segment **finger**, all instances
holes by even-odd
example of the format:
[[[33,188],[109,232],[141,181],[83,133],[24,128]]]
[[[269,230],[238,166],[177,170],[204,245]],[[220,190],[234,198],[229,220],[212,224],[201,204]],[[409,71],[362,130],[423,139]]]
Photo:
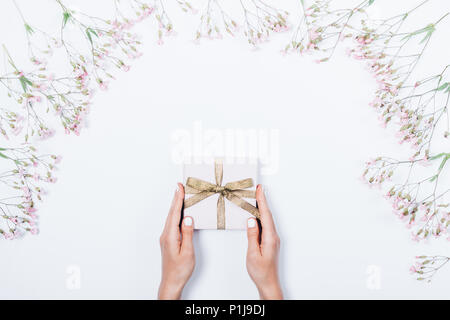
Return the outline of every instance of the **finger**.
[[[248,245],[248,249],[247,253],[250,254],[256,253],[260,253],[259,234],[259,228],[257,222],[255,218],[249,218],[247,222],[247,229]]]
[[[167,217],[165,227],[165,231],[172,234],[176,233],[177,235],[179,232],[179,225],[181,217],[181,210],[183,205],[184,197],[184,189],[182,184],[178,182],[177,186],[170,210]]]
[[[182,253],[191,253],[194,251],[193,240],[193,232],[194,230],[193,221],[192,217],[188,216],[186,216],[183,220],[183,222],[181,228],[182,237],[181,250]]]
[[[266,198],[264,192],[263,187],[259,184],[256,189],[256,198],[260,214],[260,218],[262,229],[262,241],[263,241],[276,235],[276,230],[272,214],[268,206]]]

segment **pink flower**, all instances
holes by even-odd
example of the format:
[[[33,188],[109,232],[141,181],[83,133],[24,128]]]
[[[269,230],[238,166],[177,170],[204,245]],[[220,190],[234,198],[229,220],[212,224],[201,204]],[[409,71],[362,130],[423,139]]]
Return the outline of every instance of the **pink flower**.
[[[102,81],[103,82],[100,82],[99,86],[101,90],[105,91],[108,90],[108,86],[106,82]]]
[[[4,236],[6,240],[10,240],[14,238],[14,235],[11,233],[4,233]]]
[[[33,213],[37,211],[37,209],[33,207],[29,207],[26,209],[27,213]]]
[[[310,30],[309,33],[309,37],[311,41],[313,41],[317,39],[317,37],[318,39],[320,35],[317,31],[317,29],[312,29],[314,30]]]
[[[24,187],[22,188],[24,196],[28,198],[31,196],[31,193],[29,188],[28,187]]]
[[[37,85],[37,87],[38,91],[42,92],[47,90],[48,88],[48,86],[44,83]]]
[[[15,136],[19,135],[23,128],[22,126],[16,126],[13,130],[12,128],[12,132]]]
[[[422,166],[426,167],[431,165],[432,164],[430,160],[426,157],[425,157],[419,162]]]
[[[416,242],[419,242],[420,241],[420,237],[415,233],[413,231],[412,236],[412,240]]]
[[[377,107],[382,105],[383,101],[379,96],[376,96],[372,102],[368,104],[373,107]]]
[[[56,183],[57,179],[58,178],[53,177],[49,177],[48,179],[47,177],[47,181],[51,183]]]
[[[152,14],[154,10],[154,8],[152,7],[148,7],[150,8],[146,8],[144,11],[144,16],[148,16]]]
[[[40,132],[41,136],[41,139],[44,140],[45,140],[51,137],[55,134],[54,130],[50,129],[44,129]]]
[[[20,230],[16,229],[17,230],[14,230],[13,234],[16,239],[22,236],[23,234]]]
[[[22,169],[24,168],[19,168],[18,173],[19,176],[23,177],[25,173],[26,172]]]

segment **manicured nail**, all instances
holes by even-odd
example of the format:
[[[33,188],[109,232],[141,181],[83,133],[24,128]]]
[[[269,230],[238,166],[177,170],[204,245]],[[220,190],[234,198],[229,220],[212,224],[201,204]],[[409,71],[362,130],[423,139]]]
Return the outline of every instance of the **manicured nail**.
[[[256,220],[253,218],[249,218],[247,224],[248,224],[248,228],[252,228],[256,226]]]
[[[184,221],[184,225],[187,226],[192,226],[193,222],[192,218],[190,217],[185,217],[183,221]]]

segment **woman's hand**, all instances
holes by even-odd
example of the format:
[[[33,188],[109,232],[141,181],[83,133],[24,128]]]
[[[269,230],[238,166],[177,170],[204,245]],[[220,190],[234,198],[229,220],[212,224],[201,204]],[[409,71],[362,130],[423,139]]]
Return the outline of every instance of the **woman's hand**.
[[[262,187],[258,185],[256,191],[256,198],[260,214],[261,229],[261,235],[258,224],[255,218],[248,219],[248,227],[247,231],[248,239],[247,264],[247,269],[250,276],[254,282],[259,292],[261,299],[283,299],[283,296],[278,275],[278,259],[280,244],[280,240],[277,234],[272,215],[268,207]]]
[[[179,226],[184,197],[184,189],[182,184],[178,183],[178,185],[166,222],[163,232],[160,238],[160,242],[162,259],[162,276],[158,294],[158,299],[180,299],[183,288],[191,276],[195,265],[195,259],[193,243],[192,239],[193,235],[193,219],[190,217],[184,217],[180,232]]]

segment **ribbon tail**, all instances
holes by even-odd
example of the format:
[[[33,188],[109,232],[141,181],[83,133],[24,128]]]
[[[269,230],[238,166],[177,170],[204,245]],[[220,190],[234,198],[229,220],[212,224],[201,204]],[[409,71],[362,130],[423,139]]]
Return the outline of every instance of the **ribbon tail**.
[[[201,190],[198,190],[187,185],[186,184],[184,188],[185,194],[196,194],[202,192]]]
[[[235,204],[244,210],[250,213],[257,218],[260,219],[260,214],[258,208],[257,208],[233,193],[232,192],[228,192],[225,196],[231,202]]]
[[[213,191],[216,186],[216,185],[210,183],[206,181],[192,177],[188,177],[186,183],[186,187],[201,191]]]
[[[232,182],[228,182],[224,187],[226,188],[224,189],[235,191],[233,190],[245,189],[253,187],[253,180],[252,178],[248,178],[246,179],[240,180]]]
[[[218,199],[217,206],[217,229],[222,230],[226,229],[225,228],[225,209],[224,196],[221,194],[220,194]]]
[[[256,197],[256,192],[253,190],[234,190],[232,193],[237,196],[241,198],[250,198],[255,199]]]

